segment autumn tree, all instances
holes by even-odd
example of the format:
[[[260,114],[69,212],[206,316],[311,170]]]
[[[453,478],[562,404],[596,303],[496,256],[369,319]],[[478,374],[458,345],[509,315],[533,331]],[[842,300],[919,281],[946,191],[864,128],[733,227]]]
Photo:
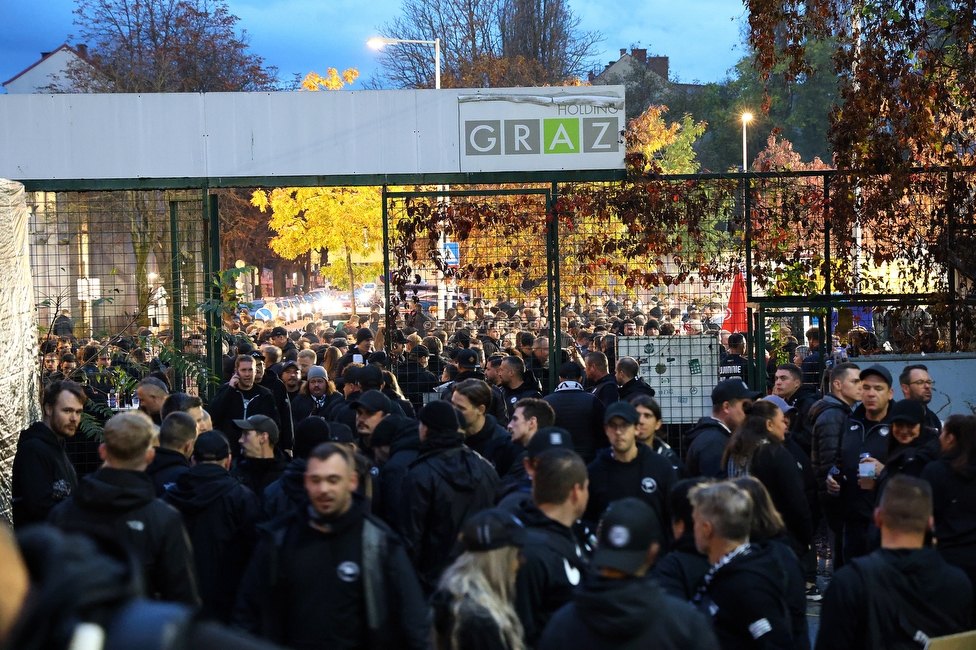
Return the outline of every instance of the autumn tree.
[[[278,81],[276,68],[265,66],[262,58],[250,51],[246,31],[237,29],[238,17],[232,14],[224,0],[76,0],[75,23],[79,30],[77,37],[88,45],[88,59],[73,63],[66,72],[65,79],[54,82],[58,88],[79,92],[147,93],[152,92],[235,92],[275,89]]]
[[[569,9],[565,0],[404,0],[401,15],[378,28],[381,34],[391,38],[411,40],[441,40],[441,87],[493,87],[562,84],[582,76],[588,67],[600,35],[579,30],[579,20]],[[418,44],[399,44],[384,49],[379,56],[381,69],[370,82],[375,87],[434,88],[434,54],[430,45]]]

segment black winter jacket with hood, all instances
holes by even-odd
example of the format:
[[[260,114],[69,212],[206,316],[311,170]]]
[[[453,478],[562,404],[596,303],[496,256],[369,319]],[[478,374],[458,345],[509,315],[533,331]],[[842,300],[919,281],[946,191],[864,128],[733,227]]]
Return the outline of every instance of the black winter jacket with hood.
[[[570,603],[561,608],[550,620],[537,646],[537,650],[636,650],[646,648],[673,650],[692,648],[699,650],[716,650],[720,647],[706,617],[689,604],[667,595],[652,578],[607,579],[591,572],[584,579]]]
[[[231,469],[231,475],[236,478],[255,493],[259,499],[263,499],[265,489],[271,484],[282,476],[288,463],[288,459],[279,448],[275,445],[272,458],[253,458],[243,456],[237,459]]]
[[[522,554],[524,558],[517,575],[515,608],[522,622],[527,645],[531,647],[535,645],[549,620],[557,610],[570,601],[574,590],[587,570],[586,563],[581,549],[571,529],[545,515],[530,499],[521,503],[514,514],[525,526],[529,532]]]
[[[12,504],[14,525],[18,527],[44,521],[54,507],[68,497],[78,486],[77,474],[67,455],[64,444],[47,425],[39,421],[20,433],[12,470]]]
[[[707,557],[697,550],[694,539],[693,531],[687,530],[684,535],[673,542],[670,551],[654,565],[651,574],[668,594],[684,601],[692,601],[696,593],[697,588],[702,579],[708,572],[711,567]]]
[[[794,439],[809,457],[811,453],[811,448],[814,424],[809,415],[812,406],[824,397],[812,385],[802,384],[786,402],[798,412],[791,423],[790,430],[793,434]]]
[[[398,516],[402,494],[402,485],[411,463],[418,458],[422,444],[419,437],[417,420],[405,418],[398,418],[387,461],[379,470],[379,485],[383,510],[383,519],[396,530],[399,524]]]
[[[156,448],[155,456],[152,462],[146,469],[146,473],[152,480],[156,496],[162,498],[166,492],[168,486],[174,484],[179,476],[190,469],[190,462],[181,452],[160,446]]]
[[[237,589],[256,541],[256,527],[261,518],[260,504],[253,492],[241,484],[219,465],[211,463],[200,463],[177,478],[176,483],[167,490],[164,500],[179,510],[192,543],[196,570],[204,614],[228,624],[236,598]]]
[[[51,523],[65,530],[93,530],[120,541],[132,550],[142,565],[148,595],[167,600],[195,604],[199,603],[192,549],[179,512],[174,508],[156,497],[151,481],[145,472],[104,467],[93,474],[84,477],[73,495],[54,509],[48,518]]]
[[[409,466],[401,487],[399,531],[403,537],[408,555],[411,559],[426,593],[432,593],[442,572],[453,561],[456,541],[462,525],[471,516],[494,505],[499,482],[497,473],[487,461],[464,445],[463,436],[458,432],[428,431],[428,438],[422,442],[418,457]]]
[[[574,450],[588,463],[594,459],[598,450],[609,444],[605,434],[603,420],[606,407],[600,399],[586,391],[576,382],[564,382],[559,385],[556,390],[543,398],[555,411],[555,426],[563,428],[570,432]]]
[[[934,536],[938,541],[937,550],[949,563],[963,568],[972,575],[976,572],[976,458],[960,470],[956,470],[953,465],[957,457],[950,452],[937,461],[926,466],[921,476],[932,485],[933,513],[935,523]]]
[[[793,648],[792,618],[788,606],[788,574],[779,557],[779,552],[768,543],[750,543],[742,545],[716,563],[705,577],[696,599],[702,611],[710,613],[716,634],[723,650]]]
[[[263,500],[263,512],[265,520],[271,520],[286,514],[304,509],[308,504],[307,492],[304,485],[304,477],[307,465],[307,459],[295,458],[289,462],[281,476],[264,489]]]
[[[962,570],[946,563],[933,548],[917,549],[879,549],[868,555],[853,560],[836,572],[824,596],[816,645],[817,650],[880,650],[921,647],[918,638],[931,638],[970,630],[973,600],[971,583]]]

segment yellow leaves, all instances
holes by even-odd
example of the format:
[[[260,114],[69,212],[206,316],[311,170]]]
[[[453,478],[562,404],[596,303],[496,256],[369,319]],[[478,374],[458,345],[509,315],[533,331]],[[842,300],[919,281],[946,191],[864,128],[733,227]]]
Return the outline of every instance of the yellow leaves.
[[[265,212],[269,206],[268,197],[266,193],[262,190],[257,190],[252,194],[251,205],[259,209],[263,212]]]
[[[354,68],[349,68],[345,70],[340,74],[336,68],[329,67],[324,77],[313,71],[309,72],[301,82],[301,88],[306,91],[331,90],[341,90],[346,84],[351,84],[358,78],[359,74],[358,70]]]

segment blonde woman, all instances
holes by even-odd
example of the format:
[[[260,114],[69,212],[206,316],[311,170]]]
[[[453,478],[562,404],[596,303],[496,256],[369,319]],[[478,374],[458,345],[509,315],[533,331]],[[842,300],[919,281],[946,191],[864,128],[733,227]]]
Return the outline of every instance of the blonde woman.
[[[435,645],[438,650],[524,650],[523,628],[514,608],[516,575],[520,564],[521,547],[525,544],[526,531],[519,521],[506,512],[496,509],[489,509],[476,514],[465,523],[460,534],[460,540],[465,551],[444,573],[432,600],[435,613]]]

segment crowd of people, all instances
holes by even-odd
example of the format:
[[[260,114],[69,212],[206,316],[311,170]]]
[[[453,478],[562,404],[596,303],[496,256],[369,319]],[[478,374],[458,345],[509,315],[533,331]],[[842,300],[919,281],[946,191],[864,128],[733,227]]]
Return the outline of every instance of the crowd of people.
[[[550,367],[550,340],[531,328],[532,313],[511,314],[500,304],[481,322],[435,323],[415,301],[396,330],[353,318],[337,329],[313,321],[301,331],[234,325],[228,333],[223,382],[209,401],[171,388],[172,374],[161,359],[142,353],[137,341],[82,348],[96,369],[65,367],[77,354],[50,341],[41,351],[44,417],[21,434],[13,467],[13,537],[0,530],[0,559],[6,568],[0,590],[0,648],[66,648],[96,628],[108,647],[136,647],[133,640],[180,628],[187,647],[416,648],[505,650],[595,648],[921,648],[928,639],[972,628],[976,566],[976,417],[952,415],[943,423],[929,408],[933,383],[925,366],[909,365],[896,380],[884,366],[834,362],[823,374],[819,357],[774,364],[769,391],[752,390],[743,335],[721,335],[723,359],[711,393],[712,410],[684,434],[680,453],[665,440],[665,415],[633,359],[615,354],[615,338],[666,329],[627,304],[604,316],[570,314],[556,367]],[[104,423],[97,470],[80,474],[67,451],[91,402],[109,399],[96,378],[112,365],[131,375],[138,408],[121,408]],[[828,532],[833,576],[822,594],[814,536],[822,522]],[[812,643],[806,611],[810,601],[822,601],[819,632]],[[827,355],[814,339],[813,354]]]

